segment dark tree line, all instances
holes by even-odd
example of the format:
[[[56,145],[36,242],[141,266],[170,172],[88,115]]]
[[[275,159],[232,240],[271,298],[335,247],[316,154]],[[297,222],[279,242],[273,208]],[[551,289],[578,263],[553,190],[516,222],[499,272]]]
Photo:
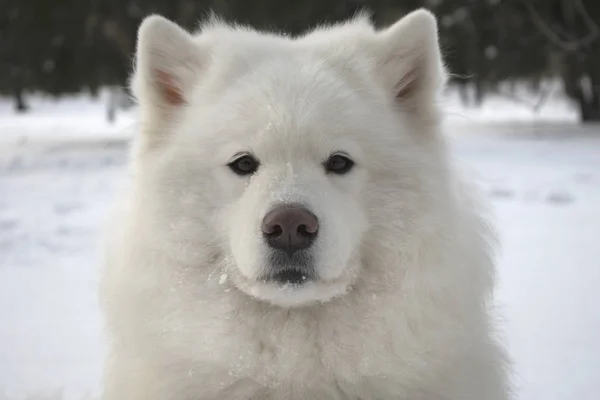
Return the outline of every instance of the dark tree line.
[[[465,100],[479,102],[502,81],[527,80],[534,85],[546,77],[560,77],[568,95],[578,104],[582,120],[600,120],[600,3],[596,0],[0,0],[0,93],[14,97],[17,110],[26,110],[26,92],[39,91],[57,95],[85,90],[94,95],[102,85],[125,85],[131,68],[137,27],[145,15],[159,13],[190,29],[211,10],[229,20],[247,23],[259,28],[297,33],[320,23],[348,18],[361,9],[370,10],[376,23],[383,26],[417,7],[427,7],[439,16],[442,46],[455,83],[465,87],[475,88],[473,97],[465,95]]]

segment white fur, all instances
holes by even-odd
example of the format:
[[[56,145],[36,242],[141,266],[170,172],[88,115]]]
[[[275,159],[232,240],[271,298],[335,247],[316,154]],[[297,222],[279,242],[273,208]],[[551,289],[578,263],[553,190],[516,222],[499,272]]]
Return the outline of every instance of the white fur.
[[[407,16],[386,30],[376,31],[365,17],[341,25],[324,27],[294,39],[211,22],[194,36],[157,15],[147,19],[140,28],[134,90],[140,105],[141,130],[134,149],[131,185],[113,226],[108,260],[101,291],[111,342],[104,383],[104,400],[213,399],[323,399],[504,400],[509,397],[504,353],[495,342],[490,303],[494,280],[492,235],[482,217],[479,203],[454,173],[441,134],[436,98],[444,82],[435,18],[422,9]],[[321,229],[313,246],[318,280],[300,287],[282,287],[261,282],[267,249],[260,232],[260,220],[275,204],[302,203],[318,217]],[[226,166],[237,152],[252,152],[262,164],[251,178],[237,176]],[[348,153],[357,164],[348,175],[327,175],[321,163],[338,150]],[[179,92],[184,102],[171,104],[162,95],[165,83]],[[169,77],[168,82],[157,79],[157,70]]]

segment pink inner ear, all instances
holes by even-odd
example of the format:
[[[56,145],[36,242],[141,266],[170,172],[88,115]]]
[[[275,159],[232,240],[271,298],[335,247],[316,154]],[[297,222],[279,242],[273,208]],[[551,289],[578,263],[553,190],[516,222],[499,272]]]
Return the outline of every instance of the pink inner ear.
[[[183,95],[181,90],[178,86],[176,81],[171,75],[164,71],[160,70],[155,70],[156,77],[156,81],[159,89],[163,98],[169,105],[176,106],[182,105],[184,101]]]
[[[407,98],[417,90],[418,80],[417,71],[414,69],[412,69],[403,77],[396,87],[396,98],[401,100]]]

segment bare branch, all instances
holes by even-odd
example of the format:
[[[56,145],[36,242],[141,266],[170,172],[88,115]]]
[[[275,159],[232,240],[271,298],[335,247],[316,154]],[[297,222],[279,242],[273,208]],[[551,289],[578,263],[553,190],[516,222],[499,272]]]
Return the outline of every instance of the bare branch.
[[[582,1],[583,0],[575,0],[574,2],[576,7],[584,19],[589,28],[591,33],[597,35],[600,33],[600,29],[599,27],[594,20],[590,15]]]
[[[585,47],[594,42],[599,37],[600,31],[595,23],[589,15],[580,0],[576,0],[577,7],[589,26],[591,32],[584,37],[576,40],[564,40],[557,35],[553,30],[543,19],[532,4],[531,0],[526,0],[525,4],[528,9],[530,15],[533,22],[542,33],[555,45],[565,51],[570,52],[578,51],[580,48]]]

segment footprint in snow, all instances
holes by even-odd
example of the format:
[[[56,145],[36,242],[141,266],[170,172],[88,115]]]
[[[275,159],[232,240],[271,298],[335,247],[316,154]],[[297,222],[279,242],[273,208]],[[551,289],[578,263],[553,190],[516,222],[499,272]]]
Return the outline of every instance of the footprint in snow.
[[[515,193],[512,190],[504,188],[492,188],[490,192],[491,197],[496,198],[508,199],[514,197]]]
[[[24,163],[22,158],[17,156],[18,157],[15,157],[11,160],[10,161],[7,167],[7,170],[11,172],[19,171],[23,169],[24,167]]]
[[[545,199],[547,203],[551,203],[559,205],[564,205],[574,203],[575,199],[570,193],[562,191],[555,191],[557,192],[552,192],[547,195]]]
[[[54,205],[54,210],[56,214],[63,215],[68,214],[82,207],[80,206],[82,205],[75,203],[60,203]]]
[[[0,219],[0,231],[9,231],[15,228],[18,224],[18,220],[14,219]]]

